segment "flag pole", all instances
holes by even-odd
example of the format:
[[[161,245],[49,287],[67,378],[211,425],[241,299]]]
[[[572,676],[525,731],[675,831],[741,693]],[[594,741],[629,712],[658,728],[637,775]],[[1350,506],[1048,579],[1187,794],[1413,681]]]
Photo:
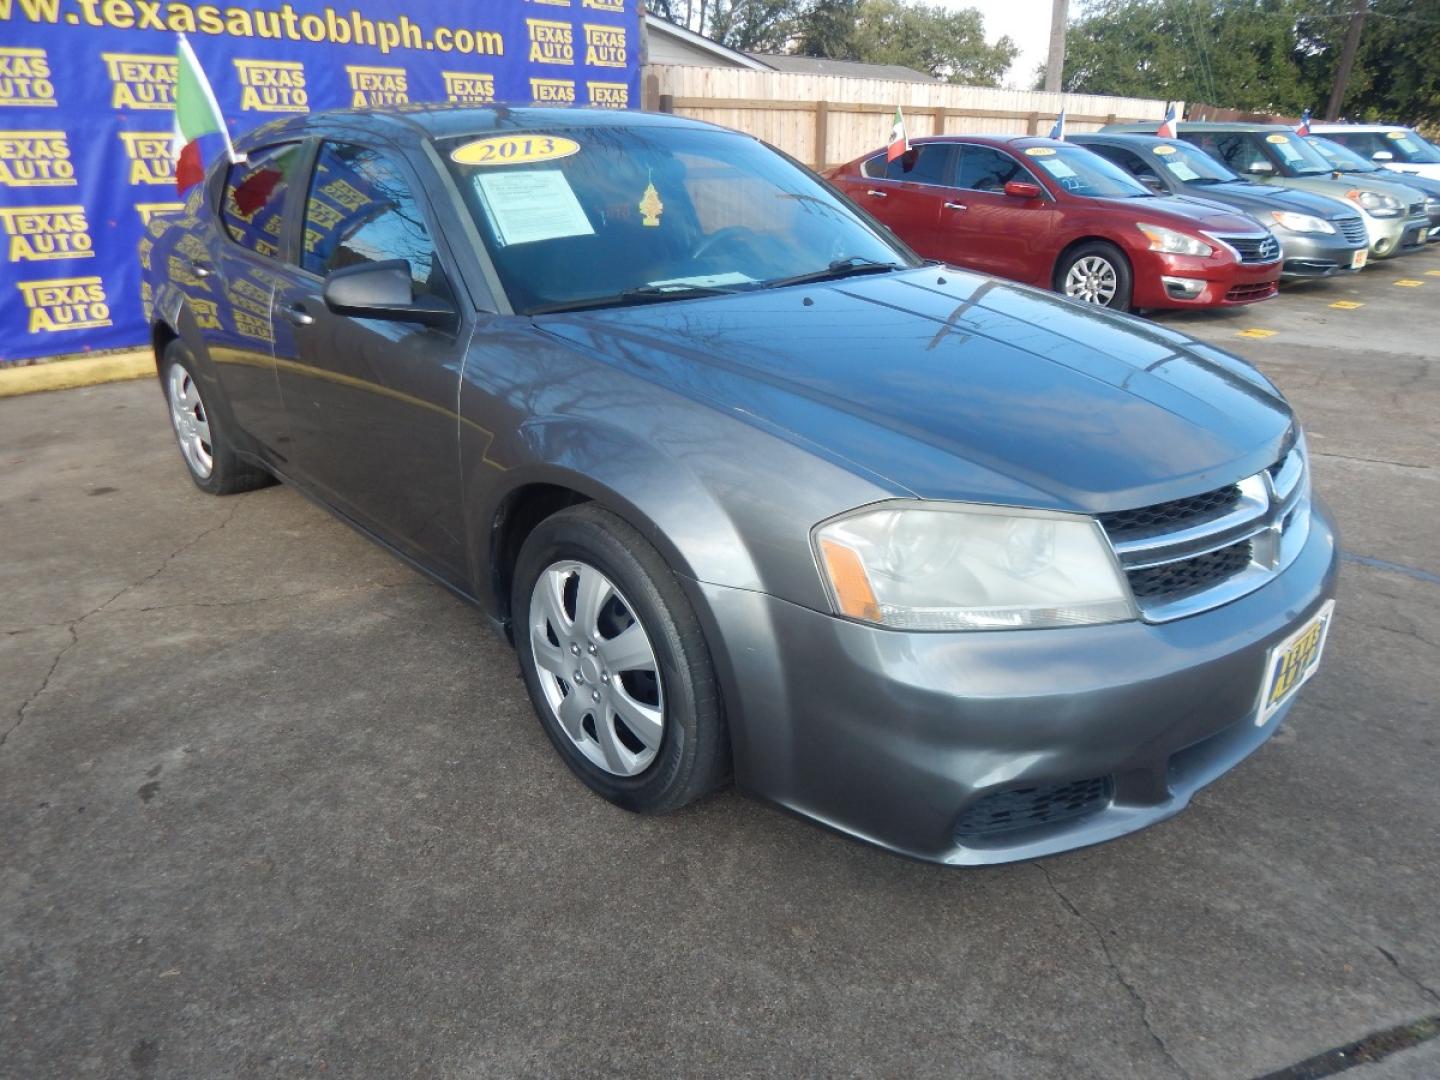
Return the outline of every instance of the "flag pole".
[[[222,112],[208,77],[199,80],[207,101],[216,117],[220,120],[220,133],[223,139],[228,160],[233,164],[241,163],[246,160],[245,156],[236,153]],[[177,32],[178,48],[184,52],[193,69],[199,71],[203,70],[184,32]]]

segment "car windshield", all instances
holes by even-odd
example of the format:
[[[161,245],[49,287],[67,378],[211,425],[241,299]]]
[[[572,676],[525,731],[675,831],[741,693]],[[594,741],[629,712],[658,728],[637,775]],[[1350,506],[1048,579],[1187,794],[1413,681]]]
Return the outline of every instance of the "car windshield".
[[[1291,132],[1272,132],[1262,136],[1272,153],[1279,157],[1285,166],[1293,175],[1312,175],[1325,174],[1334,171],[1334,167],[1301,137]]]
[[[1167,142],[1153,146],[1152,151],[1167,170],[1182,182],[1204,184],[1222,183],[1240,180],[1240,176],[1218,160],[1192,145],[1182,142]]]
[[[726,132],[675,127],[603,126],[444,140],[438,144],[458,184],[516,312],[527,313],[659,301],[920,265],[909,251],[887,239],[812,174],[752,138]]]
[[[1346,172],[1378,172],[1383,170],[1373,162],[1344,146],[1331,140],[1317,136],[1308,136],[1305,141],[1323,156],[1334,170]]]
[[[1023,149],[1027,164],[1043,170],[1058,185],[1072,194],[1089,197],[1124,198],[1154,198],[1154,194],[1113,163],[1080,146],[1032,146]]]
[[[1386,132],[1385,140],[1395,159],[1409,163],[1440,163],[1440,149],[1413,132],[1398,130]]]

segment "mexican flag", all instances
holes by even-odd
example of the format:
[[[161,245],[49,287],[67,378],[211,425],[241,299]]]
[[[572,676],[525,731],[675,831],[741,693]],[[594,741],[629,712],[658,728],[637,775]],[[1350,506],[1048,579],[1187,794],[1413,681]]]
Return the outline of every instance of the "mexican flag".
[[[895,112],[889,141],[887,145],[887,162],[894,160],[910,150],[910,144],[904,128],[903,116],[898,105]]]
[[[177,193],[182,194],[189,188],[203,179],[204,167],[199,142],[200,137],[207,134],[219,134],[223,137],[227,154],[232,163],[236,158],[222,114],[210,84],[188,40],[181,33],[178,37],[177,57],[178,65],[174,107],[174,128],[172,141]]]

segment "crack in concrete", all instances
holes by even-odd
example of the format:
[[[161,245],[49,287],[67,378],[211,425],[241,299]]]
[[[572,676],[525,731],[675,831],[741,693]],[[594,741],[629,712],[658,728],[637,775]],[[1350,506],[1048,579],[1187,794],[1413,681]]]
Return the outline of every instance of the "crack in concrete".
[[[1137,1008],[1141,1024],[1159,1051],[1179,1075],[1189,1080],[1191,1075],[1170,1050],[1165,1041],[1152,1025],[1147,1004],[1144,998],[1124,974],[1115,960],[1105,936],[1099,926],[1083,914],[1064,892],[1060,889],[1043,863],[1033,862],[1033,866],[1040,872],[1052,892],[1068,912],[1091,931],[1098,943],[1107,965],[1116,980],[1125,990]]]
[[[1440,1002],[1440,993],[1432,988],[1412,972],[1400,961],[1396,955],[1384,947],[1372,942],[1373,947],[1391,964],[1400,975],[1433,1000]]]
[[[14,723],[0,733],[0,749],[5,746],[9,737],[23,725],[30,710],[48,688],[62,660],[79,642],[78,628],[88,620],[101,614],[124,595],[150,582],[163,573],[173,560],[205,539],[229,525],[239,511],[239,500],[219,523],[200,532],[167,555],[154,570],[137,581],[126,585],[101,604],[64,626],[71,638],[56,654],[38,688],[18,706]]]
[[[1381,459],[1312,450],[1311,455],[1315,457],[1332,458],[1361,463],[1381,464],[1400,468],[1427,471],[1432,467],[1428,465],[1403,462],[1390,459]]]

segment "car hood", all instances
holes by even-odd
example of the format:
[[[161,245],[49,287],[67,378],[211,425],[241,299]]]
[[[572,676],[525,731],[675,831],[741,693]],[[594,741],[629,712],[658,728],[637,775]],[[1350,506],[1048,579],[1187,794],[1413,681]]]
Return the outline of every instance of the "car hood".
[[[1236,358],[1158,327],[1085,307],[1044,292],[953,269],[933,268],[689,301],[540,316],[536,327],[597,359],[652,380],[921,498],[973,500],[1100,512],[1206,491],[1260,471],[1277,458],[1291,423],[1290,409],[1268,380]]]
[[[1229,205],[1253,214],[1267,214],[1272,211],[1295,212],[1330,220],[1356,216],[1358,212],[1340,207],[1331,198],[1296,189],[1247,183],[1242,182],[1211,185],[1187,185],[1185,198]]]
[[[1132,221],[1145,222],[1176,228],[1224,233],[1255,233],[1259,231],[1257,223],[1221,205],[1162,196],[1150,198],[1121,199],[1095,198],[1089,201],[1123,213]]]
[[[1344,175],[1367,180],[1378,181],[1391,185],[1398,185],[1418,191],[1429,197],[1440,197],[1440,180],[1421,174],[1404,174],[1391,170],[1383,170],[1373,173],[1348,173]]]

